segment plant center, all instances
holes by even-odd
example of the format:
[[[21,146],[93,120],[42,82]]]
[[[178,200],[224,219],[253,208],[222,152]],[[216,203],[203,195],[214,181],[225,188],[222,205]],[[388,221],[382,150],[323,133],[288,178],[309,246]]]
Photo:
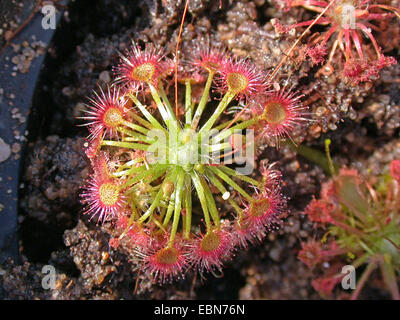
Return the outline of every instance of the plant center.
[[[338,24],[343,28],[348,28],[352,29],[356,27],[354,25],[356,22],[356,9],[352,1],[342,1],[344,2],[338,4],[337,6],[333,8],[332,13],[332,17],[336,22]]]
[[[267,121],[269,124],[273,125],[277,125],[285,121],[286,115],[286,111],[282,103],[276,102],[269,102],[265,107],[264,113],[261,115],[262,119]]]
[[[150,82],[152,81],[154,73],[155,73],[155,68],[153,64],[151,63],[144,63],[140,65],[133,69],[132,73],[132,77],[137,81]]]
[[[179,253],[175,248],[164,248],[160,250],[159,250],[156,255],[156,262],[162,265],[172,265],[176,263],[178,261]]]
[[[201,241],[200,246],[203,251],[209,252],[214,251],[220,246],[221,242],[220,236],[214,232],[210,232],[205,235]]]
[[[269,210],[270,206],[270,202],[268,199],[264,198],[263,199],[255,200],[251,203],[250,208],[250,214],[255,217],[259,217],[263,215]]]
[[[119,126],[122,122],[123,120],[121,111],[119,109],[112,107],[114,108],[109,108],[105,113],[103,117],[103,120],[107,127],[111,128],[115,128]]]
[[[244,91],[247,88],[248,84],[248,80],[246,76],[241,73],[235,72],[233,72],[228,74],[227,79],[227,84],[229,88],[232,92],[237,93]]]
[[[111,206],[115,205],[118,200],[119,196],[119,187],[116,185],[112,183],[104,183],[100,186],[99,190],[99,194],[100,200],[103,204],[107,206]]]
[[[204,64],[204,68],[208,69],[207,70],[215,72],[217,69],[218,71],[221,66],[219,63],[213,61],[209,61],[205,63]]]

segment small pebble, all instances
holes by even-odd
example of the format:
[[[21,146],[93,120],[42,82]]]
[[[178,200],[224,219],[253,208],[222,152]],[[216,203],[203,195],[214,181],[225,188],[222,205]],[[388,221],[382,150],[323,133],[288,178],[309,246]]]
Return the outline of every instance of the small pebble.
[[[21,145],[18,143],[14,143],[11,148],[11,150],[13,153],[17,153],[20,152],[21,148]]]
[[[100,80],[107,84],[111,82],[111,77],[109,71],[104,71],[102,72],[101,72],[99,76],[99,80]]]
[[[4,141],[1,137],[0,139],[0,163],[3,162],[9,158],[11,154],[11,150],[10,146],[6,143]]]

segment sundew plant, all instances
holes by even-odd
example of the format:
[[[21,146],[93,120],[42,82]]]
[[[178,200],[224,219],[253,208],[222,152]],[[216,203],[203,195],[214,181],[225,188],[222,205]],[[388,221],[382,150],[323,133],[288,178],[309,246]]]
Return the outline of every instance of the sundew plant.
[[[265,141],[277,141],[287,136],[294,126],[306,124],[306,108],[300,104],[301,95],[281,89],[277,91],[271,90],[268,75],[246,59],[234,57],[219,47],[204,46],[185,59],[185,68],[174,74],[179,85],[178,96],[166,89],[174,82],[171,78],[175,63],[160,51],[147,47],[143,49],[134,44],[121,58],[120,64],[114,68],[115,78],[112,86],[95,94],[88,105],[83,117],[89,130],[86,152],[93,169],[82,194],[86,214],[100,223],[110,224],[114,232],[109,244],[116,248],[123,245],[139,262],[141,271],[156,281],[163,283],[183,276],[187,270],[215,272],[221,270],[224,263],[234,255],[235,251],[262,240],[271,229],[279,225],[287,202],[281,191],[282,174],[271,165],[263,165],[255,172],[255,147]],[[194,87],[197,92],[202,85],[202,94],[191,94]]]
[[[334,289],[342,280],[344,274],[338,271],[336,261],[347,261],[356,269],[362,271],[351,297],[356,300],[365,286],[371,280],[371,276],[376,269],[380,270],[382,280],[380,287],[385,288],[395,300],[399,300],[400,296],[397,281],[400,270],[400,223],[399,216],[400,200],[399,193],[400,171],[400,160],[392,160],[390,167],[390,172],[373,179],[360,175],[356,169],[341,168],[337,174],[333,171],[333,177],[322,185],[320,199],[313,199],[305,209],[304,213],[318,228],[326,230],[325,236],[319,241],[313,240],[303,243],[298,258],[312,269],[326,263],[331,266],[320,277],[314,279],[312,283],[315,289],[324,296],[331,296]]]
[[[278,227],[286,210],[286,200],[282,192],[282,174],[271,164],[261,164],[256,158],[257,148],[267,145],[279,147],[280,141],[289,138],[296,126],[306,126],[309,122],[307,108],[300,103],[303,95],[271,81],[288,59],[297,53],[299,62],[323,66],[316,74],[330,75],[335,72],[346,82],[356,86],[362,82],[371,82],[379,77],[380,70],[396,63],[395,58],[385,56],[372,32],[384,30],[383,23],[400,14],[398,9],[370,1],[335,0],[331,1],[294,1],[280,0],[274,2],[283,10],[300,7],[317,14],[316,18],[286,26],[276,19],[271,20],[278,37],[306,27],[271,74],[262,70],[248,59],[236,57],[222,48],[201,43],[178,63],[179,36],[174,60],[161,50],[149,46],[141,47],[134,43],[121,56],[119,64],[114,67],[114,80],[111,87],[98,90],[90,100],[83,117],[90,132],[86,145],[86,154],[91,163],[92,171],[81,195],[86,213],[99,224],[106,224],[111,246],[128,252],[144,274],[161,283],[182,277],[189,270],[212,273],[222,270],[224,263],[232,258],[236,251],[263,240],[271,229]],[[326,32],[312,34],[314,25]],[[180,33],[183,27],[183,15]]]
[[[347,82],[353,85],[378,79],[380,70],[397,63],[394,58],[383,54],[383,50],[374,36],[373,31],[384,32],[393,17],[400,17],[400,9],[387,5],[385,1],[359,0],[334,0],[330,1],[302,0],[275,0],[276,5],[283,11],[287,11],[297,7],[302,7],[307,10],[319,14],[316,18],[289,25],[284,25],[277,19],[270,20],[277,32],[283,34],[302,27],[327,26],[326,31],[320,33],[316,32],[309,37],[300,54],[305,59],[310,60],[313,65],[323,65],[319,73],[330,75],[336,70]]]

